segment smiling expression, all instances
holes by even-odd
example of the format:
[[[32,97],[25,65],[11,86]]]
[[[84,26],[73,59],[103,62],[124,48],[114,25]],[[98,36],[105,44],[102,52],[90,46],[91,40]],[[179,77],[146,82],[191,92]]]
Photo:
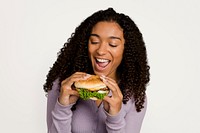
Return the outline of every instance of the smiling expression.
[[[104,75],[114,79],[116,79],[116,72],[117,68],[120,64],[122,60],[124,48],[124,45],[125,41],[123,35],[123,29],[115,22],[110,22],[102,21],[104,22],[99,22],[93,27],[89,40],[88,46],[88,50],[89,56],[91,60],[93,69],[95,74],[100,75]]]

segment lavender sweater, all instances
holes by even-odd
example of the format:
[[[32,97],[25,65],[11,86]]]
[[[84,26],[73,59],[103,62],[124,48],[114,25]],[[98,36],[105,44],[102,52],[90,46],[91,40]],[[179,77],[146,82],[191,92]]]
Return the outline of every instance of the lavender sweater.
[[[134,101],[133,99],[128,101],[127,104],[123,104],[121,109],[119,113],[117,115],[113,116],[109,115],[104,109],[102,103],[98,108],[93,100],[85,100],[85,101],[80,99],[77,105],[76,104],[76,109],[75,111],[71,111],[71,106],[72,108],[73,104],[66,106],[62,106],[58,101],[59,91],[60,87],[57,79],[53,84],[52,90],[48,92],[47,111],[47,119],[48,133],[139,133],[141,128],[142,123],[146,110],[146,101],[144,107],[141,112],[137,113],[135,108]]]

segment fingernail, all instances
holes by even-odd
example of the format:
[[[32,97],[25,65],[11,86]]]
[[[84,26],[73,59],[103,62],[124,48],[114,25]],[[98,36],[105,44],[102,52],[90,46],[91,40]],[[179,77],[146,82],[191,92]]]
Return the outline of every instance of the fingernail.
[[[101,76],[100,79],[105,82],[106,82],[105,76]]]
[[[105,75],[101,75],[101,77],[105,78],[106,76]]]
[[[91,75],[90,74],[86,74],[84,77],[84,79],[86,79],[90,77]]]
[[[105,76],[101,75],[100,78],[100,79],[105,80]]]

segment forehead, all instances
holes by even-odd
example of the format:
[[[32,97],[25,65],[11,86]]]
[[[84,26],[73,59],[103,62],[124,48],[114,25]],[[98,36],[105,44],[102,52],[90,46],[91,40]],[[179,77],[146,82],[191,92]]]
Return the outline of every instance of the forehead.
[[[102,21],[104,22],[99,22],[94,26],[92,30],[92,34],[105,35],[112,35],[112,36],[114,35],[119,37],[123,37],[123,30],[120,26],[120,25],[115,22],[108,22],[104,21],[106,22]]]

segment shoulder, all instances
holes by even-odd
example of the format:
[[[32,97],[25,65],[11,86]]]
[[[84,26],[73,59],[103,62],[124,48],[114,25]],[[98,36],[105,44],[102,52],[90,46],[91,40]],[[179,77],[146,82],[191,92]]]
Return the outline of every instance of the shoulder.
[[[59,90],[60,86],[60,82],[58,77],[53,83],[52,90]]]
[[[136,112],[135,99],[133,97],[130,99],[129,100],[126,104],[123,104],[124,108],[125,111],[128,112],[131,110],[135,110]],[[145,109],[143,110],[146,110],[147,106],[147,97],[145,97],[145,101],[143,106],[145,107],[141,110]]]
[[[123,104],[123,105],[125,112],[129,112],[130,108],[131,110],[135,110],[136,109],[135,104],[135,100],[132,96],[131,100],[130,98],[127,103]]]
[[[48,95],[51,94],[58,94],[60,90],[60,82],[58,77],[54,82],[53,80],[53,84],[51,90],[48,91]]]

